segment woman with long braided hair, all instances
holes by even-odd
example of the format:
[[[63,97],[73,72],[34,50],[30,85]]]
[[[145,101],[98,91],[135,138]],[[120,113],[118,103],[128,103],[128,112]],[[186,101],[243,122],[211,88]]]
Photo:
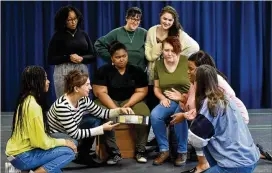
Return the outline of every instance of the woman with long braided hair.
[[[75,158],[76,146],[77,142],[70,139],[58,139],[50,137],[47,133],[47,122],[45,110],[45,94],[48,90],[50,81],[47,78],[47,74],[43,68],[39,66],[27,66],[22,73],[21,90],[17,102],[13,118],[11,138],[7,141],[6,152],[8,159],[15,168],[22,170],[30,170],[30,172],[45,173],[60,173],[62,167],[63,167]]]

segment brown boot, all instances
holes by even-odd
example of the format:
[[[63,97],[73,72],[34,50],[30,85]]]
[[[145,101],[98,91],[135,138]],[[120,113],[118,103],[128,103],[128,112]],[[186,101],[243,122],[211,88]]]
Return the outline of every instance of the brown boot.
[[[186,164],[187,157],[187,153],[179,153],[178,152],[177,157],[175,161],[175,166],[181,166]]]
[[[159,165],[163,164],[165,160],[169,157],[169,151],[162,151],[164,152],[160,152],[156,159],[153,161],[153,165]]]

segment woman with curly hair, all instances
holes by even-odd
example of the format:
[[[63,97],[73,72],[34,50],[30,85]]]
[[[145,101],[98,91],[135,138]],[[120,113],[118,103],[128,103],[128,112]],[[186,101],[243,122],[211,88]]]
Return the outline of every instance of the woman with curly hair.
[[[70,6],[64,6],[58,11],[55,16],[55,32],[49,44],[48,55],[48,61],[50,65],[55,65],[54,72],[54,81],[56,97],[59,98],[64,92],[64,76],[68,74],[68,72],[75,69],[88,73],[88,69],[86,65],[92,61],[96,58],[94,49],[91,41],[87,33],[82,30],[83,22],[83,17],[80,11],[74,7]]]

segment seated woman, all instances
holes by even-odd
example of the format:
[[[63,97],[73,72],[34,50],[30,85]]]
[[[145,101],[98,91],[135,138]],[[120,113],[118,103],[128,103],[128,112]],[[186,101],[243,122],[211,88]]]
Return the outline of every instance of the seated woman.
[[[152,26],[148,31],[145,44],[145,52],[146,58],[148,62],[148,68],[147,70],[149,82],[149,88],[152,88],[153,91],[154,70],[156,61],[159,60],[160,56],[162,53],[162,41],[169,36],[175,36],[179,38],[182,48],[181,55],[188,57],[193,53],[197,52],[199,50],[199,46],[197,42],[185,32],[179,21],[179,15],[175,8],[168,6],[163,7],[159,15],[160,19],[160,24]],[[158,101],[153,92],[149,92],[147,98],[148,106],[152,109],[157,105],[159,101]]]
[[[201,65],[196,70],[195,84],[196,88],[195,99],[197,116],[190,126],[189,135],[189,140],[194,147],[202,148],[210,166],[204,173],[224,172],[228,173],[235,172],[252,173],[256,166],[257,161],[259,160],[260,154],[258,149],[254,143],[252,137],[248,128],[241,116],[241,112],[238,108],[236,102],[223,92],[218,86],[218,79],[216,69],[209,65]]]
[[[154,160],[153,164],[158,165],[162,164],[169,156],[169,146],[167,137],[166,132],[166,122],[172,114],[183,111],[180,108],[178,103],[181,99],[181,94],[188,92],[189,86],[189,82],[187,74],[187,57],[180,55],[181,51],[181,45],[178,37],[170,36],[165,39],[162,43],[163,54],[162,58],[158,61],[156,61],[154,76],[154,92],[156,96],[161,102],[152,110],[151,115],[151,123],[157,142],[159,146],[160,152],[159,156]],[[187,148],[188,128],[187,121],[174,125],[174,129],[176,134],[178,146],[177,153],[178,151],[177,157],[175,161],[175,166],[180,166],[185,164],[187,157]]]
[[[148,116],[150,115],[150,111],[147,106],[143,101],[148,91],[147,75],[138,67],[128,64],[128,54],[127,49],[123,43],[116,41],[111,44],[109,52],[111,56],[112,64],[105,65],[98,69],[97,73],[95,75],[93,88],[95,96],[98,97],[97,103],[111,109],[121,107],[125,108],[130,107],[137,114]],[[139,125],[135,125],[136,133],[136,160],[142,163],[146,163],[147,161],[145,154],[145,146],[147,141],[148,133],[148,126]],[[107,135],[106,138],[108,144],[110,148],[116,148],[119,150],[116,145],[114,135]],[[108,164],[114,164],[121,159],[117,159],[116,154],[112,154],[112,151],[107,150],[111,158],[108,160]],[[110,145],[110,141],[112,141]]]
[[[29,172],[46,173],[61,173],[61,169],[75,158],[75,152],[77,152],[76,146],[77,142],[70,139],[58,139],[48,136],[46,116],[44,108],[45,106],[45,94],[48,90],[50,81],[47,79],[47,75],[43,68],[38,66],[27,66],[22,74],[21,89],[16,108],[14,112],[11,136],[7,143],[6,150],[6,154],[12,165],[16,168],[22,170],[35,170]]]
[[[217,71],[216,66],[213,58],[207,53],[203,51],[198,51],[190,56],[188,59],[188,76],[191,84],[188,93],[184,102],[180,102],[181,108],[187,113],[178,113],[172,116],[174,118],[171,122],[172,124],[181,122],[185,119],[192,120],[196,117],[195,100],[195,85],[193,84],[195,76],[195,69],[201,65],[205,65],[203,64],[209,65],[215,68],[217,72],[218,84],[220,90],[221,90],[233,100],[236,104],[240,111],[245,123],[248,124],[249,120],[249,118],[247,110],[245,106],[242,101],[238,98],[236,97],[235,93],[229,84],[227,83],[225,75],[218,70]],[[193,172],[197,173],[205,170],[209,168],[209,165],[203,153],[202,148],[196,148],[196,152],[198,160],[198,165],[194,168],[190,170],[183,172],[184,173],[189,172],[187,173]]]
[[[88,96],[91,89],[90,81],[88,74],[83,73],[77,70],[71,70],[65,78],[65,94],[55,101],[51,107],[48,113],[48,120],[51,133],[61,132],[67,134],[72,138],[77,140],[81,140],[78,149],[78,156],[75,162],[78,163],[92,166],[93,164],[92,159],[89,154],[94,140],[94,136],[101,135],[106,131],[112,130],[118,124],[112,125],[112,122],[110,121],[102,125],[100,119],[108,119],[112,117],[118,116],[120,114],[132,114],[133,112],[130,108],[126,108],[106,109],[102,108],[94,103]]]

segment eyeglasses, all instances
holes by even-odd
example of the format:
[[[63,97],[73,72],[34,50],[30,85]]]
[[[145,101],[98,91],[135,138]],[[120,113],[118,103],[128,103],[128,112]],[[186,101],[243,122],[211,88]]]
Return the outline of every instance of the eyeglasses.
[[[136,23],[141,22],[141,19],[134,18],[130,18],[131,21],[134,22],[138,22]]]
[[[70,23],[74,22],[78,22],[78,19],[76,18],[72,19],[67,19],[67,22]]]

